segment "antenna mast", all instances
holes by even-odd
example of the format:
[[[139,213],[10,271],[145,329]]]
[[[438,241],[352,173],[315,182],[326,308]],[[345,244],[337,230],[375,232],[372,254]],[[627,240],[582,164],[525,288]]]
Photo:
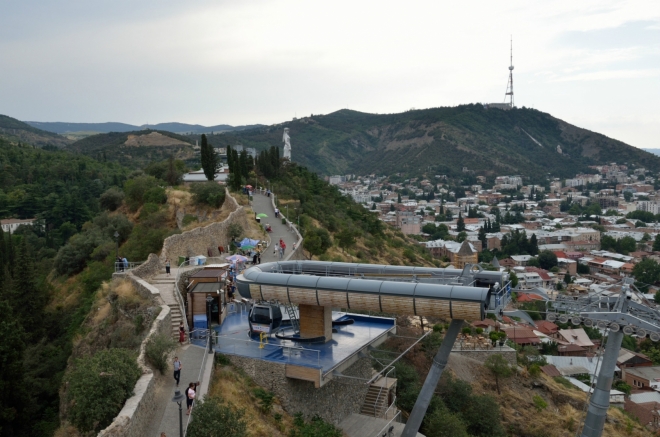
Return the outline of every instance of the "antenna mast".
[[[506,91],[505,96],[505,104],[506,102],[507,96],[510,96],[510,107],[513,108],[514,106],[513,77],[512,74],[514,68],[512,60],[512,37],[511,37],[510,60],[509,73],[509,77]]]

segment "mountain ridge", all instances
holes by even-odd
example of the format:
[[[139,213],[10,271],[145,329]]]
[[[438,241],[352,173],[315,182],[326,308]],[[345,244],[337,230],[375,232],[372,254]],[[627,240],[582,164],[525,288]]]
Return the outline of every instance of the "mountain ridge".
[[[311,116],[277,125],[223,134],[228,142],[261,149],[277,145],[281,147],[282,129],[288,126],[291,139],[293,160],[320,174],[390,174],[399,173],[418,175],[423,173],[452,175],[460,177],[464,168],[469,172],[491,176],[498,174],[522,174],[536,179],[549,174],[559,177],[573,177],[576,173],[589,171],[588,166],[613,162],[645,167],[660,172],[660,158],[652,154],[601,134],[578,127],[536,109],[518,108],[507,110],[487,108],[479,104],[466,105],[415,110],[394,114],[371,114],[344,109],[325,115]]]
[[[31,126],[42,130],[60,134],[79,132],[93,132],[100,133],[123,132],[132,132],[146,129],[162,131],[168,131],[174,133],[186,133],[190,132],[199,134],[222,131],[231,131],[249,129],[264,126],[259,124],[242,126],[234,126],[223,124],[208,126],[175,122],[170,122],[154,124],[147,124],[139,126],[118,122],[86,123],[62,122],[49,122],[27,121],[25,123]]]

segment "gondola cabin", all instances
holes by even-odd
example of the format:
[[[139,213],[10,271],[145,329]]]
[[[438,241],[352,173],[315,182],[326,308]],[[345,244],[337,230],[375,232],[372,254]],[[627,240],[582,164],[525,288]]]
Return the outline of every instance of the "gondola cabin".
[[[250,334],[257,334],[261,332],[268,334],[276,333],[280,328],[282,324],[282,313],[279,304],[260,303],[256,303],[251,306],[249,317]]]

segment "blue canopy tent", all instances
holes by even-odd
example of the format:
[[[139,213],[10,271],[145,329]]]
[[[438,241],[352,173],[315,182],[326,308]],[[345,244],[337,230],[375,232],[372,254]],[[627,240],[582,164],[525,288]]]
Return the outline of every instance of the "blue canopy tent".
[[[260,241],[258,240],[253,240],[246,237],[239,243],[239,247],[241,246],[248,245],[256,247]]]

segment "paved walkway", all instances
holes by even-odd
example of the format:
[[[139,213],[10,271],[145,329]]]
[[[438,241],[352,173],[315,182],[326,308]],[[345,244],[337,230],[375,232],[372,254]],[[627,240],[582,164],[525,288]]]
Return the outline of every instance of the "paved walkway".
[[[275,218],[274,210],[272,204],[272,198],[262,194],[255,192],[253,196],[252,208],[257,214],[264,213],[268,215],[268,218],[261,218],[261,224],[269,223],[274,231],[269,234],[272,242],[269,248],[262,254],[261,261],[263,263],[277,261],[279,260],[279,254],[273,253],[274,245],[279,243],[280,238],[284,241],[286,248],[285,256],[290,253],[293,247],[293,243],[297,241],[297,234],[289,230],[288,226],[282,224],[281,218]]]
[[[169,436],[179,436],[179,420],[178,405],[171,400],[177,387],[173,375],[172,364],[170,363],[167,373],[162,376],[156,373],[155,401],[156,407],[150,423],[146,437],[159,437],[161,432],[165,432]],[[214,355],[209,355],[206,349],[193,345],[179,346],[175,353],[182,364],[179,390],[183,393],[189,382],[201,381],[202,385],[198,391],[198,399],[204,396],[208,390],[210,376]],[[178,310],[178,304],[174,294],[174,283],[178,269],[174,266],[171,270],[171,276],[166,276],[164,272],[155,276],[149,282],[158,289],[165,304]],[[191,416],[186,415],[185,398],[182,403],[184,433]]]

